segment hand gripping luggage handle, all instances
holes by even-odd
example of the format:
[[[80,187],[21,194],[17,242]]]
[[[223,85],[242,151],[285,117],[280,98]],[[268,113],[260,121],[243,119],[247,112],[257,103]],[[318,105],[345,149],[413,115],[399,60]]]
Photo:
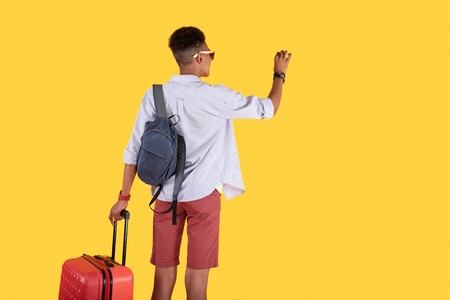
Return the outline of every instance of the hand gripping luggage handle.
[[[123,245],[122,265],[125,265],[126,257],[127,240],[128,230],[128,221],[130,217],[130,213],[126,210],[122,210],[121,214],[124,218],[125,219],[125,223]],[[117,226],[117,222],[114,222],[113,242],[112,249],[112,257],[111,255],[112,260],[115,260],[116,240]]]

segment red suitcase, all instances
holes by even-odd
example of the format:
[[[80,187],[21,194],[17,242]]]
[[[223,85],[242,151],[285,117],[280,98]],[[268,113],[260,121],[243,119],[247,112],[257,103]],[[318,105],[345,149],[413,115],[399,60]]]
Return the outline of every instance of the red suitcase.
[[[117,223],[114,223],[113,242],[112,256],[94,256],[84,255],[80,257],[66,260],[62,268],[60,288],[58,299],[69,300],[133,300],[133,283],[134,279],[131,269],[125,266],[127,239],[129,212],[125,210],[121,212],[125,219],[125,226],[122,265],[115,261]]]

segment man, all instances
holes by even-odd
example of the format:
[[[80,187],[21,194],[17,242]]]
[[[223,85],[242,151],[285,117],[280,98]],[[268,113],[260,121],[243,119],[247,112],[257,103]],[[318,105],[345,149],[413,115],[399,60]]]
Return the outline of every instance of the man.
[[[182,27],[174,32],[169,40],[169,45],[180,68],[180,75],[174,75],[163,87],[168,117],[175,114],[179,120],[176,126],[177,130],[185,138],[187,151],[185,175],[178,199],[177,225],[172,225],[171,214],[154,214],[153,229],[153,246],[151,263],[155,265],[155,279],[152,300],[170,299],[176,279],[179,251],[185,220],[187,220],[188,248],[187,267],[185,277],[187,299],[197,300],[206,299],[206,294],[209,270],[218,266],[218,250],[220,207],[220,197],[223,190],[227,199],[242,194],[244,189],[239,163],[232,119],[267,119],[272,117],[279,108],[285,76],[291,56],[287,51],[278,52],[275,57],[273,85],[268,98],[246,97],[221,85],[212,86],[201,81],[200,77],[208,77],[215,52],[210,50],[201,31],[193,27]],[[136,164],[142,136],[147,122],[155,120],[156,116],[152,89],[149,89],[144,96],[137,116],[132,135],[124,155],[125,166],[122,189],[117,202],[111,209],[109,217],[110,221],[121,220],[120,212],[127,207],[131,188],[136,174]],[[163,184],[165,185],[155,205],[155,211],[166,211],[171,205],[175,175]]]

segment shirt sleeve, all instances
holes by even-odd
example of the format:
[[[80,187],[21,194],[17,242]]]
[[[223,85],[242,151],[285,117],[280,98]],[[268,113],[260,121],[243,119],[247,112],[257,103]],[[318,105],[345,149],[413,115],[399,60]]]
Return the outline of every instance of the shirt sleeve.
[[[268,119],[274,116],[274,107],[270,98],[259,98],[256,96],[251,96],[247,97],[222,85],[218,85],[214,86],[211,86],[214,96],[211,104],[218,115],[223,118],[230,119]]]
[[[124,151],[123,163],[136,165],[139,151],[141,144],[141,139],[145,129],[147,123],[156,120],[156,115],[154,107],[152,93],[152,89],[149,89],[145,94],[143,98],[136,118],[131,137],[128,143],[127,147]]]

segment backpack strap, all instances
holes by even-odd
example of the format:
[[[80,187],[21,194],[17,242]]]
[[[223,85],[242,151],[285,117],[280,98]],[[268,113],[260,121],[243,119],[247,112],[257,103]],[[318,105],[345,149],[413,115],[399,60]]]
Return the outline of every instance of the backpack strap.
[[[150,209],[154,211],[155,213],[164,214],[170,212],[173,208],[175,212],[173,220],[173,225],[176,225],[176,209],[177,201],[171,203],[173,204],[171,206],[167,211],[163,212],[159,212],[153,209],[151,206],[157,199],[162,189],[162,185],[160,185],[158,189],[152,199],[150,203],[149,204]]]
[[[167,213],[173,210],[172,223],[174,225],[176,225],[177,207],[177,202],[178,202],[177,198],[183,181],[184,175],[186,155],[186,147],[185,142],[183,136],[177,134],[178,141],[177,144],[177,164],[175,176],[174,191],[172,197],[172,204],[169,209],[164,212],[159,212],[153,209],[151,206],[157,199],[163,187],[161,184],[149,204],[149,206],[154,212],[162,214]]]
[[[153,89],[154,99],[155,103],[156,113],[159,118],[167,118],[167,114],[164,99],[163,90],[162,85],[153,85]]]
[[[186,146],[185,141],[183,136],[177,134],[177,163],[175,176],[174,189],[173,193],[172,200],[174,204],[172,225],[176,225],[177,205],[176,205],[179,192],[180,191],[184,176],[186,156]]]
[[[176,168],[175,177],[174,189],[172,197],[172,205],[167,211],[163,212],[158,212],[153,209],[150,206],[155,202],[161,191],[163,186],[161,184],[153,197],[149,205],[154,212],[163,214],[173,210],[172,224],[176,226],[177,206],[177,198],[183,181],[185,168],[186,154],[186,145],[183,136],[180,135],[175,131],[177,138],[175,141],[176,145],[177,153],[177,164]],[[153,89],[155,102],[156,112],[158,117],[163,117],[167,118],[167,114],[165,106],[164,97],[163,92],[162,85],[153,85]]]

